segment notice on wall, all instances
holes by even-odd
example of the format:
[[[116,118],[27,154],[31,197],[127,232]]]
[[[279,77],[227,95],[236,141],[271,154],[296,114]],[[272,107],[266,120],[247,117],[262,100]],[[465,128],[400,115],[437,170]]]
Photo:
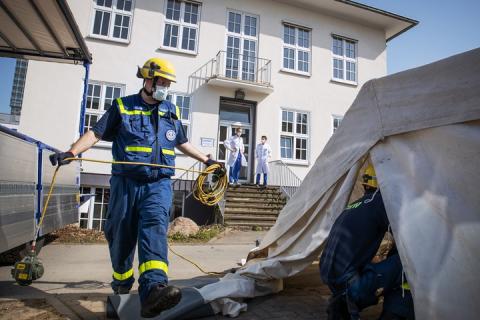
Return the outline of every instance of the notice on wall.
[[[215,139],[211,138],[200,137],[202,138],[200,138],[201,142],[202,143],[200,143],[202,147],[214,147],[215,143]]]

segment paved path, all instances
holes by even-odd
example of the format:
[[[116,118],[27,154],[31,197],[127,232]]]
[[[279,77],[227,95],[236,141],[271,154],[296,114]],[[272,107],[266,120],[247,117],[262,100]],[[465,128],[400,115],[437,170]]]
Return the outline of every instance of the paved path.
[[[45,247],[40,254],[45,267],[45,275],[28,287],[22,287],[15,284],[11,278],[10,271],[11,267],[0,267],[0,318],[17,320],[34,319],[23,315],[31,315],[37,306],[44,304],[50,305],[57,311],[57,315],[51,313],[47,315],[38,313],[35,318],[50,319],[105,319],[105,302],[111,291],[109,284],[112,272],[106,245],[60,245],[52,244]],[[248,302],[248,311],[240,315],[239,320],[254,319],[272,319],[276,320],[297,319],[326,319],[325,312],[328,291],[318,280],[318,267],[312,267],[305,275],[288,281],[285,290],[279,294],[254,299]],[[237,266],[241,258],[245,258],[250,249],[254,247],[254,240],[265,233],[240,233],[236,231],[228,235],[223,239],[217,239],[212,243],[201,245],[174,245],[173,249],[195,261],[209,271],[223,271]],[[181,287],[202,285],[214,281],[214,277],[206,276],[187,262],[170,253],[170,283]],[[221,316],[205,318],[206,320],[227,319]],[[18,300],[23,300],[24,307],[19,307]],[[375,319],[373,316],[364,319]],[[12,313],[13,309],[18,311]]]

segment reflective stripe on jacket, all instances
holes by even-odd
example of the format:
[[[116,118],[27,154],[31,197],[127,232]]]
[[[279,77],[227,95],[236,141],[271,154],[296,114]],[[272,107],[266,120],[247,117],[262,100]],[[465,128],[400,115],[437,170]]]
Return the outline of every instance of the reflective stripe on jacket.
[[[139,99],[135,95],[124,97],[116,99],[116,105],[122,120],[116,138],[113,142],[112,151],[114,159],[118,161],[153,163],[171,166],[175,165],[175,149],[178,134],[181,129],[181,123],[178,119],[178,107],[166,100],[162,101],[158,106],[153,108],[142,103],[138,103]],[[173,168],[157,168],[140,165],[130,165],[114,164],[112,167],[112,174],[122,175],[126,175],[137,180],[154,181],[161,177],[172,176],[176,173]],[[153,119],[156,115],[157,117],[158,129]]]

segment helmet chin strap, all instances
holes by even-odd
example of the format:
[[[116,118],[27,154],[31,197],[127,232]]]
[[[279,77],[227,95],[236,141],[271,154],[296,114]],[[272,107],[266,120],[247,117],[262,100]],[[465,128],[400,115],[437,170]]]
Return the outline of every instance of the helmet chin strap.
[[[146,81],[144,78],[143,85],[143,92],[148,96],[152,97],[153,93],[156,89],[156,83],[158,79],[158,77],[154,77],[152,80],[152,87],[150,92],[147,91],[145,87],[145,81]]]

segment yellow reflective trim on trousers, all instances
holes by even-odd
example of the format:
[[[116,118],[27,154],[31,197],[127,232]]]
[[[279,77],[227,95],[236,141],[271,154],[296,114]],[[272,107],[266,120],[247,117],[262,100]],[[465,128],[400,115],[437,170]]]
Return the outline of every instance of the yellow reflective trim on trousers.
[[[124,273],[121,273],[121,274],[114,271],[113,274],[113,278],[120,281],[125,280],[133,276],[133,268]]]
[[[125,151],[138,152],[152,152],[152,148],[151,147],[135,146],[126,146],[125,149]]]
[[[157,271],[158,269],[164,271],[164,273],[168,275],[168,266],[165,262],[156,260],[151,260],[143,263],[139,266],[139,269],[140,275],[147,271],[156,269]]]
[[[405,290],[411,290],[409,284],[409,283],[406,282],[401,285],[401,287]]]
[[[173,156],[175,155],[175,151],[170,149],[163,149],[162,147],[162,153],[167,155],[171,155]]]
[[[151,115],[152,113],[151,111],[135,110],[126,110],[124,106],[123,102],[121,98],[117,98],[117,102],[119,107],[119,110],[121,114],[134,115]]]

